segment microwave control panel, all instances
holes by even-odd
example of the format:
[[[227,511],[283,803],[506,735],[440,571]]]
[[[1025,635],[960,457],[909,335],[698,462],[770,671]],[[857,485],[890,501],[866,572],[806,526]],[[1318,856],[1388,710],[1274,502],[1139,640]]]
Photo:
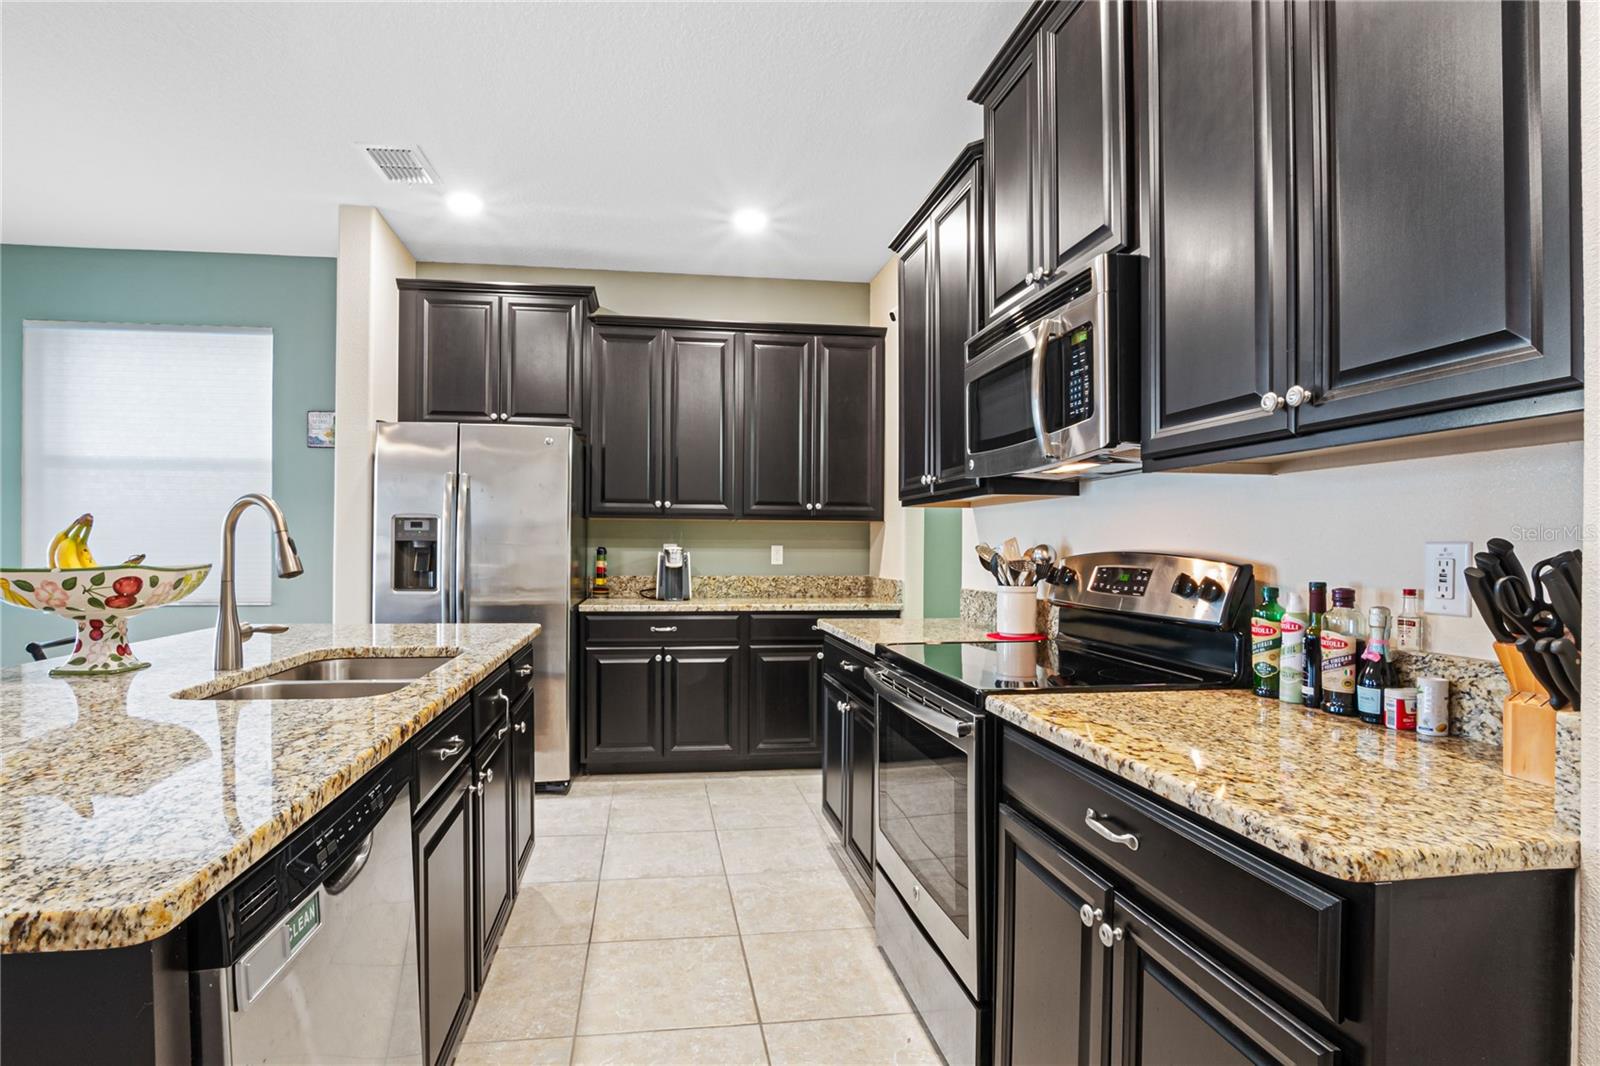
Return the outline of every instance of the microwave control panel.
[[[1067,358],[1067,410],[1066,425],[1072,425],[1092,417],[1094,413],[1093,386],[1093,328],[1092,323],[1071,327],[1065,338]]]

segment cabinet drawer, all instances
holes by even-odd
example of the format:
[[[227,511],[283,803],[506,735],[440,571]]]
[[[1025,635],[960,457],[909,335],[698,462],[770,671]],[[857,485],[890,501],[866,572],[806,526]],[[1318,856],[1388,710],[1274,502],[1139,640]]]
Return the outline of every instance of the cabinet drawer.
[[[687,643],[702,644],[735,643],[739,642],[739,617],[735,614],[697,614],[685,612],[665,615],[590,616],[587,621],[587,639],[589,643]]]
[[[1007,727],[1002,745],[1001,788],[1034,816],[1106,867],[1121,874],[1141,896],[1156,902],[1268,976],[1288,992],[1336,1022],[1342,1019],[1340,999],[1344,901],[1316,884],[1252,854],[1194,820],[1182,816],[1062,754]],[[1131,835],[1137,846],[1110,840],[1090,827],[1092,821],[1108,832]]]
[[[505,722],[518,694],[509,662],[500,667],[487,679],[479,684],[473,695],[474,737],[481,737],[496,726]]]
[[[823,647],[824,655],[823,669],[826,675],[837,684],[841,685],[866,701],[869,706],[874,704],[871,691],[865,679],[865,670],[873,664],[873,658],[866,653],[829,638],[825,638]]]
[[[420,812],[455,770],[469,759],[472,746],[469,730],[471,723],[470,700],[464,699],[421,734],[415,741],[415,772],[417,791],[414,810]]]
[[[783,613],[779,614],[751,614],[750,619],[750,642],[755,643],[808,643],[820,640],[822,635],[816,624],[819,616]]]
[[[533,691],[534,683],[533,649],[530,645],[513,654],[509,664],[511,673],[508,692],[515,704],[520,704],[521,700]]]

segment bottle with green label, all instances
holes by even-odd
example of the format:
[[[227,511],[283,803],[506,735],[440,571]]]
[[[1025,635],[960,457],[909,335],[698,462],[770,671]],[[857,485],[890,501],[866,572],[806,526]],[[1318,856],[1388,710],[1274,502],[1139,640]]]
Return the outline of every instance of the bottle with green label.
[[[1261,588],[1262,601],[1255,611],[1251,621],[1252,670],[1254,678],[1254,691],[1256,695],[1276,699],[1279,695],[1279,674],[1284,608],[1278,601],[1278,587],[1268,585]]]
[[[1304,599],[1298,591],[1290,591],[1286,597],[1281,620],[1281,649],[1279,669],[1279,702],[1299,705],[1303,703],[1306,662],[1307,616]]]

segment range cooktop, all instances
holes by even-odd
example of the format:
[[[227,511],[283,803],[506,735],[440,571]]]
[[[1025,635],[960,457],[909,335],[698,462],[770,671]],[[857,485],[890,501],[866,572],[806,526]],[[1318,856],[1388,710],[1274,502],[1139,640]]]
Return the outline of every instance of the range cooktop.
[[[1051,639],[1022,641],[889,645],[885,649],[892,662],[917,674],[977,693],[1079,689],[1197,688],[1216,683],[1216,679],[1167,667],[1160,667],[1076,648]]]

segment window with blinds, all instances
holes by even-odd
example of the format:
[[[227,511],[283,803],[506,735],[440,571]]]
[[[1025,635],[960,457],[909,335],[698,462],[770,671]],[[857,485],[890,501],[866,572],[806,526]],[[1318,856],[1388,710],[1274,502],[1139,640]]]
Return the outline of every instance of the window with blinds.
[[[141,552],[149,565],[177,566],[219,561],[221,522],[231,502],[244,492],[272,490],[272,330],[263,328],[199,327],[24,321],[21,488],[21,565],[43,565],[50,538],[84,511],[95,515],[90,544],[98,561],[107,565]],[[240,520],[235,588],[242,604],[270,604],[272,587],[269,523],[257,508]],[[220,576],[215,571],[186,603],[216,603]]]

